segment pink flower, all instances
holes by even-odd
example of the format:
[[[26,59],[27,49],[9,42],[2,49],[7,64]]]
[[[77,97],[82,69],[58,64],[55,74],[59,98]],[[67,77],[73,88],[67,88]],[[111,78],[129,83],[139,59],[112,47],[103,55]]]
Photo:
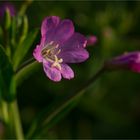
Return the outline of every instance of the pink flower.
[[[94,45],[97,41],[97,37],[93,35],[88,37],[87,38],[87,46],[89,46]]]
[[[74,27],[72,21],[67,19],[65,20],[60,20],[60,18],[56,16],[52,16],[44,19],[41,28],[41,36],[42,36],[40,44],[36,46],[36,47],[33,53],[34,58],[39,62],[43,63],[43,67],[46,74],[51,80],[56,81],[60,81],[62,77],[68,79],[70,79],[74,77],[74,73],[73,71],[68,64],[69,63],[79,63],[84,61],[89,58],[89,54],[84,48],[86,45],[87,41],[85,37],[81,34],[76,32],[74,32]]]
[[[136,52],[131,52],[121,55],[110,60],[106,63],[106,68],[110,70],[125,69],[130,70],[134,72],[140,73],[140,51],[134,51]]]

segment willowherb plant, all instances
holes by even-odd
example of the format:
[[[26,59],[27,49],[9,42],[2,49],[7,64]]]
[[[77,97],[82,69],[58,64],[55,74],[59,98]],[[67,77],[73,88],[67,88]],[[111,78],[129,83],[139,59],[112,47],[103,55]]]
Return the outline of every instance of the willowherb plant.
[[[44,19],[41,28],[41,33],[42,39],[41,37],[40,45],[37,45],[36,49],[35,49],[33,54],[36,60],[43,63],[43,67],[46,74],[51,80],[56,81],[60,81],[61,79],[61,74],[64,78],[69,79],[74,78],[74,73],[72,69],[66,64],[69,63],[79,63],[84,61],[88,59],[89,55],[85,48],[87,41],[85,37],[82,34],[74,32],[74,27],[72,21],[67,19],[65,20],[60,20],[60,18],[56,16],[52,16]]]

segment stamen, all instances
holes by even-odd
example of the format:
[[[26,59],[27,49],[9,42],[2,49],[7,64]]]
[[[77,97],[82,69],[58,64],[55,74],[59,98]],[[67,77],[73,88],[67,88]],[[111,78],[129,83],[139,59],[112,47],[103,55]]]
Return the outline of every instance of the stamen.
[[[57,56],[61,51],[60,48],[56,53]]]
[[[61,65],[60,64],[61,62],[62,64],[63,60],[61,57],[60,60],[57,56],[61,51],[61,49],[58,49],[59,45],[60,44],[56,44],[56,46],[52,40],[49,44],[45,45],[45,47],[43,48],[41,53],[44,58],[45,59],[53,64],[51,66],[56,68],[60,70],[61,70]]]
[[[54,47],[57,48],[59,47],[59,44],[58,44]]]
[[[58,60],[59,63],[62,63],[63,61],[62,57],[61,59]]]
[[[45,59],[50,62],[53,63],[54,63],[54,61],[46,56]]]
[[[52,67],[55,67],[59,69],[60,71],[61,69],[61,65],[59,64],[63,62],[63,61],[62,57],[61,59],[57,59],[59,58],[55,55],[54,58],[55,56],[55,60],[53,64],[52,63]]]
[[[48,44],[51,45],[55,42],[53,41],[52,41]]]

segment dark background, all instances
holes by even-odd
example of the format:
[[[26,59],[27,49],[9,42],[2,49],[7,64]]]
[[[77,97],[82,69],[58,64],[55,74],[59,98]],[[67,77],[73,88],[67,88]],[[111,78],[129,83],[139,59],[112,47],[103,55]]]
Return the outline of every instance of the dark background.
[[[140,49],[140,23],[139,25],[140,17],[140,2],[136,1],[60,1],[34,1],[27,9],[26,13],[29,19],[30,29],[31,30],[37,27],[40,28],[43,18],[47,16],[54,15],[60,16],[62,19],[67,18],[72,20],[75,26],[75,30],[87,36],[93,34],[97,36],[98,40],[95,46],[90,46],[87,48],[90,54],[90,58],[85,62],[81,64],[72,64],[71,66],[74,70],[75,74],[75,78],[71,80],[62,80],[59,84],[49,80],[45,75],[41,65],[39,67],[37,71],[33,72],[31,76],[22,83],[18,88],[18,97],[24,129],[25,133],[26,132],[31,122],[37,113],[54,101],[57,97],[66,95],[73,91],[78,87],[79,87],[91,77],[101,66],[104,60],[120,54],[126,52]],[[129,71],[118,71],[114,72],[106,73],[101,77],[89,88],[81,99],[78,105],[48,132],[46,137],[45,133],[43,137],[58,138],[111,138],[140,138],[140,75]],[[32,52],[36,45],[40,39],[40,34],[32,47],[28,55],[32,57]],[[13,1],[17,9],[19,8],[22,2]]]

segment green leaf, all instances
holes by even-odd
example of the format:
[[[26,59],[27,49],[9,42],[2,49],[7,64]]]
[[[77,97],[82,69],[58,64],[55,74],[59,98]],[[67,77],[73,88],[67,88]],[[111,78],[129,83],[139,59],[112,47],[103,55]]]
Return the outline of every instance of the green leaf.
[[[16,39],[17,25],[17,19],[14,15],[14,17],[12,17],[11,30],[11,43],[13,48],[15,48],[16,44],[17,44]]]
[[[20,63],[23,59],[32,45],[37,35],[38,31],[38,29],[36,29],[34,30],[27,35],[27,36],[21,45],[18,46],[14,54],[13,59],[14,65],[14,69],[18,69],[16,68],[18,67]]]
[[[26,15],[22,16],[20,16],[12,17],[12,21],[11,32],[11,41],[14,49],[17,47],[15,46],[20,46],[22,44],[26,37],[28,33],[28,19]],[[16,37],[17,34],[17,39]],[[19,22],[19,26],[18,24]],[[16,41],[17,40],[19,41]]]
[[[19,40],[19,46],[21,46],[21,45],[25,39],[27,35],[28,31],[28,19],[26,15],[25,14],[22,18],[23,22],[23,26],[22,24],[23,27],[20,28],[22,28],[22,32],[21,36]]]
[[[11,63],[10,63],[8,58],[2,47],[0,45],[0,93],[3,98],[7,101],[12,101],[15,97],[16,89],[15,82],[14,73],[12,68]]]

